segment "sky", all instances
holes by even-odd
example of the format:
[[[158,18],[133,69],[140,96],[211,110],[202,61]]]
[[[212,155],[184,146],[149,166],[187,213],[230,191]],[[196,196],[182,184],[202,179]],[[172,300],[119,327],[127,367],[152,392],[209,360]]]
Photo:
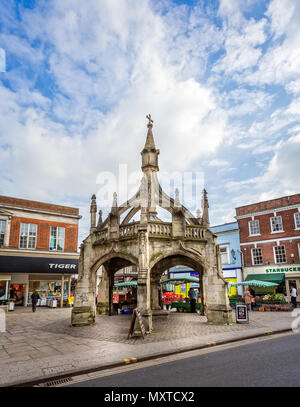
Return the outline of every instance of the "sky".
[[[120,183],[120,164],[127,174],[140,174],[141,155],[147,132],[147,114],[151,113],[154,123],[153,131],[156,147],[160,149],[159,162],[162,180],[168,174],[178,171],[182,174],[201,173],[202,187],[207,188],[211,225],[235,221],[235,207],[300,192],[300,1],[290,0],[91,0],[85,2],[79,0],[0,0],[0,194],[10,196],[78,207],[82,216],[80,223],[79,244],[89,231],[89,207],[92,193],[96,194],[99,202],[105,174],[113,174]],[[194,214],[201,205],[201,197],[187,206]],[[106,215],[110,205],[98,206]]]

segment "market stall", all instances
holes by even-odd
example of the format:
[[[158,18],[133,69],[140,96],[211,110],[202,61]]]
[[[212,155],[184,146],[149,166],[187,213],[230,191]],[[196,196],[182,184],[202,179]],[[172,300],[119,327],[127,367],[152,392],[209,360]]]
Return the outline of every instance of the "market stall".
[[[114,314],[130,314],[137,306],[137,281],[131,281],[129,282],[118,283],[114,285],[113,298],[113,306]],[[127,289],[124,293],[124,288]]]
[[[289,311],[292,309],[291,305],[287,303],[286,299],[283,293],[276,293],[275,290],[279,285],[278,283],[266,281],[256,280],[250,280],[242,282],[233,284],[236,286],[247,286],[251,288],[272,288],[271,293],[263,294],[257,294],[255,291],[254,300],[254,305],[252,308],[253,311]],[[233,305],[231,301],[231,306],[235,306],[239,301],[236,301]],[[260,289],[259,293],[263,292]],[[240,301],[242,303],[242,297]]]
[[[175,292],[163,293],[163,303],[172,309],[177,309],[178,312],[190,312],[191,308],[189,298],[185,298],[181,295],[176,295]],[[184,284],[194,283],[198,284],[198,291],[199,289],[199,278],[190,276],[191,277],[185,276],[187,277],[175,277],[161,281],[159,285],[163,286],[167,284],[173,284],[174,286]],[[196,310],[202,312],[201,301],[199,294],[196,303]]]

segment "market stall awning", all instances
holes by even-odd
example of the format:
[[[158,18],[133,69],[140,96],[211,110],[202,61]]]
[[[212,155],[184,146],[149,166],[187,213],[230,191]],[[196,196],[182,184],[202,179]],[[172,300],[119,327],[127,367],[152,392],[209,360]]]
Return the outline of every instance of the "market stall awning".
[[[278,283],[265,281],[257,280],[249,280],[239,283],[232,284],[235,286],[247,286],[264,287],[273,287],[278,286]]]
[[[130,281],[132,282],[128,282],[118,283],[113,286],[115,287],[130,287],[137,286],[137,281]]]
[[[285,273],[276,273],[272,274],[250,274],[247,276],[245,281],[254,280],[255,280],[280,283],[285,281]]]
[[[199,283],[199,278],[195,277],[172,277],[174,278],[164,280],[160,282],[161,285],[168,284],[178,284],[195,283]]]

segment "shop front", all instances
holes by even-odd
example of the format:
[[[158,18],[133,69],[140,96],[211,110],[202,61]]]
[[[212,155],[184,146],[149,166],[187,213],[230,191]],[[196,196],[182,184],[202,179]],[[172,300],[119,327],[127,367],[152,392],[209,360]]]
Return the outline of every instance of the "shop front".
[[[300,302],[300,264],[292,264],[288,265],[273,265],[254,267],[246,267],[244,271],[245,275],[245,281],[254,280],[258,280],[270,282],[274,282],[278,284],[276,288],[276,293],[282,293],[286,298],[288,302],[291,302],[290,293],[290,289],[293,284],[296,288],[298,294],[297,301]],[[263,288],[255,290],[260,294],[269,294],[274,293],[275,289],[273,288]]]
[[[36,290],[39,294],[41,299],[37,305],[49,305],[51,300],[51,304],[55,304],[62,307],[70,302],[74,280],[78,272],[78,260],[73,258],[29,257],[0,255],[0,287],[5,287],[5,292],[0,299],[3,305],[9,301],[13,301],[16,306],[26,306],[31,304],[31,294]],[[0,289],[0,294],[4,291]]]
[[[242,275],[241,268],[223,268],[222,273],[223,271],[223,276],[225,280],[232,284],[228,284],[228,293],[229,297],[234,297],[238,295],[242,295],[243,291],[241,287],[236,287],[232,285],[238,283],[242,281]]]

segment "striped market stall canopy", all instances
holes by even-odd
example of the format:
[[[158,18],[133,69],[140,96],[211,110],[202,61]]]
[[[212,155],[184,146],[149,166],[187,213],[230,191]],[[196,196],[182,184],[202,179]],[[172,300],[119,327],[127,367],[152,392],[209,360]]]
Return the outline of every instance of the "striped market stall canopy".
[[[195,277],[175,277],[173,278],[164,280],[160,282],[161,285],[168,284],[168,283],[173,284],[178,284],[195,283],[199,283],[199,278]]]
[[[137,281],[130,281],[132,282],[128,282],[118,283],[113,286],[115,287],[133,287],[137,286]]]
[[[276,283],[267,282],[269,281],[252,280],[248,280],[240,283],[230,283],[230,285],[237,286],[247,286],[264,287],[274,287],[280,285]]]

